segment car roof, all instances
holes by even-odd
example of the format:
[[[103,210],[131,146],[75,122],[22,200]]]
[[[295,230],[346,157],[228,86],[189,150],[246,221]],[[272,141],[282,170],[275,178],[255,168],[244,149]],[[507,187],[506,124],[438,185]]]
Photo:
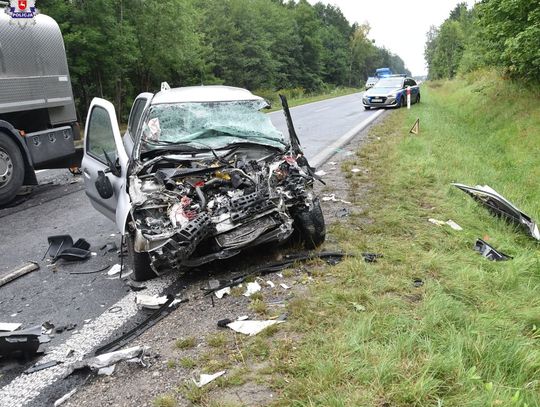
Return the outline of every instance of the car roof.
[[[234,87],[218,85],[210,86],[196,86],[173,88],[156,93],[151,102],[151,105],[160,104],[198,102],[215,102],[257,100],[264,100],[264,99],[251,93],[251,92],[245,89]]]

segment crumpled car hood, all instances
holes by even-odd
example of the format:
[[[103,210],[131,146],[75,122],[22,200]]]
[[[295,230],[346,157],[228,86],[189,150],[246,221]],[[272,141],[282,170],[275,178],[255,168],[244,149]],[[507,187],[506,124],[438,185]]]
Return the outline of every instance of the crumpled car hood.
[[[313,177],[300,159],[291,152],[283,153],[268,147],[255,146],[234,150],[234,153],[220,152],[218,158],[211,154],[194,155],[173,153],[164,154],[134,168],[129,177],[129,193],[132,203],[132,219],[130,229],[134,236],[134,247],[137,252],[149,252],[152,269],[159,274],[160,270],[194,266],[235,255],[243,248],[269,242],[280,242],[289,238],[293,231],[293,218],[295,213],[313,205]]]

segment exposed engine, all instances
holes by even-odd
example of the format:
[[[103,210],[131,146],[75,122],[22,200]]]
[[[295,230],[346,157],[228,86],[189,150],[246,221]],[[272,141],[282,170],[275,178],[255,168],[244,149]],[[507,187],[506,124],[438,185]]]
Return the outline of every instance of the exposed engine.
[[[213,155],[206,160],[163,156],[130,177],[129,193],[132,200],[132,215],[131,232],[134,236],[134,247],[137,252],[149,252],[152,269],[157,273],[162,269],[193,266],[235,255],[243,248],[269,242],[284,242],[293,233],[293,220],[296,213],[307,210],[313,205],[313,178],[303,156],[297,159],[291,155],[273,154],[263,158],[254,158],[252,154],[236,154],[231,161]]]

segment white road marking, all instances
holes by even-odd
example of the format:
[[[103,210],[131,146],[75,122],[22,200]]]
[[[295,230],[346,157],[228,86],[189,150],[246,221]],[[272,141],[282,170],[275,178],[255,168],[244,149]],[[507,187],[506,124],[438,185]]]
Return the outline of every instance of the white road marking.
[[[378,117],[385,111],[383,110],[378,110],[372,114],[365,120],[343,135],[333,143],[325,148],[314,157],[309,160],[311,165],[316,168],[325,162],[336,153],[337,150],[349,142],[353,138],[361,131],[369,125]]]
[[[65,363],[30,374],[23,374],[17,377],[7,385],[0,389],[0,403],[2,407],[21,407],[35,399],[46,388],[65,376],[71,364],[83,359],[85,355],[93,351],[102,343],[109,338],[114,331],[121,327],[139,311],[135,301],[136,293],[131,292],[110,307],[102,314],[94,320],[84,326],[64,343],[50,349],[48,354],[43,357],[39,363],[57,360]],[[160,294],[175,281],[174,275],[157,278],[147,282],[145,293],[151,295],[156,295]],[[112,313],[108,310],[114,307],[121,311]],[[73,349],[69,357],[66,356]]]

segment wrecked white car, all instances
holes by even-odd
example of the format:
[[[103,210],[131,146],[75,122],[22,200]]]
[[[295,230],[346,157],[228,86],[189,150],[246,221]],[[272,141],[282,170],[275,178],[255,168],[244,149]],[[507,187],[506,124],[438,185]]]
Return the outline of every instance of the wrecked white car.
[[[312,191],[315,175],[303,154],[292,123],[286,100],[282,99],[289,129],[288,136],[279,132],[261,110],[269,105],[265,100],[243,89],[221,86],[203,86],[171,89],[165,83],[157,94],[144,93],[138,96],[133,105],[125,135],[121,137],[113,104],[96,97],[91,104],[86,125],[85,152],[82,167],[87,195],[96,209],[114,221],[126,240],[135,280],[147,280],[167,270],[194,267],[214,260],[232,257],[245,248],[267,243],[281,243],[287,241],[295,232],[309,249],[321,245],[325,237],[325,224],[319,201]]]

